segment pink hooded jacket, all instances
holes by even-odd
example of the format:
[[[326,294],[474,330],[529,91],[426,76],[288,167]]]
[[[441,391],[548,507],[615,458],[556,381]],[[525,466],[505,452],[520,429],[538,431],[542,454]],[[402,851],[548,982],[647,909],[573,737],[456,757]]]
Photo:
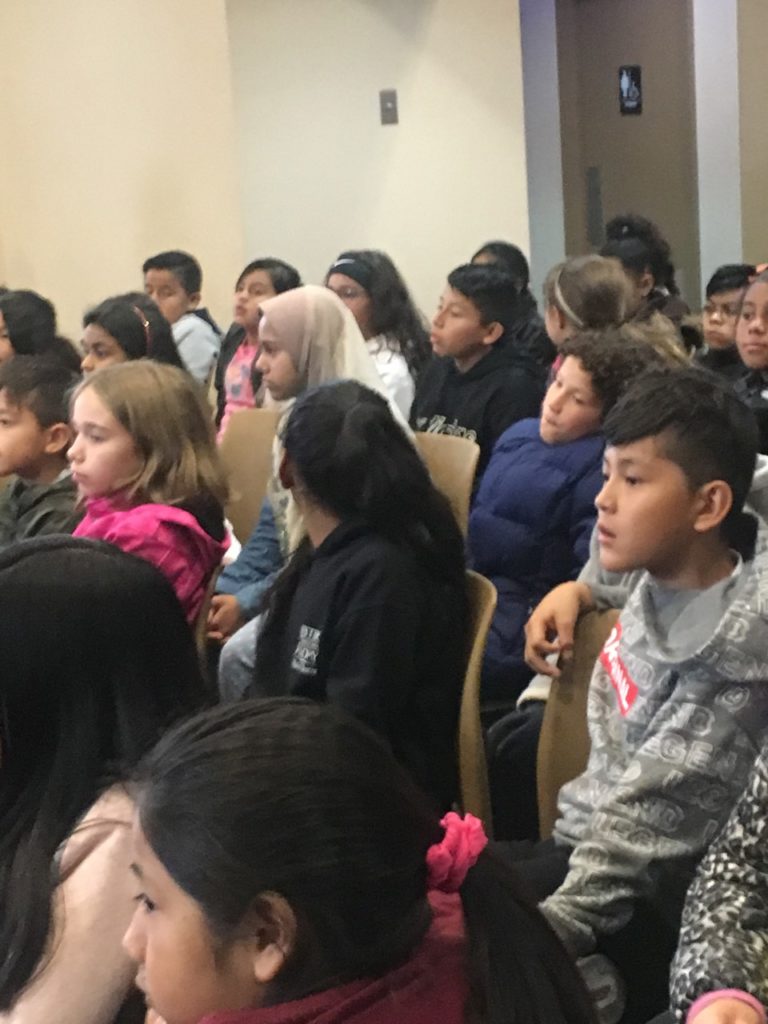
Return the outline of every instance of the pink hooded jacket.
[[[220,563],[229,543],[228,537],[219,542],[209,535],[191,513],[182,508],[161,504],[144,504],[132,507],[122,507],[118,499],[113,496],[92,499],[87,503],[85,516],[72,535],[104,540],[155,565],[171,583],[183,607],[188,622],[193,625],[201,608],[209,578]]]

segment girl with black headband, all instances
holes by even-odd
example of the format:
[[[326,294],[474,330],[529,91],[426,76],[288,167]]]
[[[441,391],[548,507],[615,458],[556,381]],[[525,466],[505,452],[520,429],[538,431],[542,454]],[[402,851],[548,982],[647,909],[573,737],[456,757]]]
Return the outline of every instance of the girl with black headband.
[[[415,306],[402,277],[389,257],[383,252],[372,250],[349,250],[342,253],[328,271],[324,284],[334,291],[353,313],[390,396],[407,420],[414,395],[415,384],[420,372],[433,355],[423,318]]]

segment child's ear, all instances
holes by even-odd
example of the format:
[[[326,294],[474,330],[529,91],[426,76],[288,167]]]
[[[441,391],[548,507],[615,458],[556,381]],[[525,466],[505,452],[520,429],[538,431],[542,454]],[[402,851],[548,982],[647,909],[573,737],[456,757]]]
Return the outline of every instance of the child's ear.
[[[277,976],[296,946],[297,926],[296,917],[289,903],[280,894],[268,892],[260,895],[248,916],[248,929],[252,936],[252,966],[255,980],[263,985],[268,984]]]
[[[69,424],[63,423],[56,423],[45,429],[46,436],[44,450],[46,454],[55,455],[62,454],[66,452],[72,442],[73,438],[72,430]]]
[[[694,524],[694,529],[698,532],[705,533],[717,528],[724,520],[731,510],[733,503],[733,495],[730,487],[725,481],[715,480],[702,485],[698,491],[700,506]]]
[[[654,285],[654,279],[651,273],[647,269],[639,276],[639,289],[641,294],[644,298],[648,296],[653,289]]]
[[[292,489],[295,485],[295,475],[293,465],[287,452],[283,451],[281,457],[278,469],[278,475],[281,486],[286,490]]]
[[[502,324],[496,321],[493,321],[484,326],[485,333],[482,339],[482,344],[486,346],[492,345],[500,339],[504,332],[504,328]]]
[[[200,303],[201,299],[201,294],[199,291],[192,293],[186,292],[189,303],[189,308],[194,309],[198,307]]]

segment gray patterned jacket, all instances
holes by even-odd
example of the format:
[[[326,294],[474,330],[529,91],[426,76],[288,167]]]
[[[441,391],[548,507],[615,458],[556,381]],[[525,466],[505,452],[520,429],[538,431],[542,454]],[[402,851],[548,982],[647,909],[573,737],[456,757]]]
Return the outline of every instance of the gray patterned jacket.
[[[725,827],[702,861],[686,900],[679,946],[672,968],[671,983],[673,1008],[681,1021],[692,1001],[707,992],[724,988],[736,988],[749,992],[764,1004],[768,1003],[768,765],[765,749],[755,764],[747,786]]]
[[[674,662],[664,650],[664,637],[654,633],[648,590],[654,584],[647,573],[635,579],[617,627],[602,652],[591,681],[588,709],[591,749],[587,770],[561,790],[555,841],[574,847],[565,882],[541,907],[572,953],[583,956],[594,948],[597,935],[614,933],[630,920],[637,899],[650,898],[675,927],[694,868],[723,825],[745,785],[756,756],[768,736],[768,526],[760,525],[755,557],[745,564],[729,595],[730,603],[712,637]]]

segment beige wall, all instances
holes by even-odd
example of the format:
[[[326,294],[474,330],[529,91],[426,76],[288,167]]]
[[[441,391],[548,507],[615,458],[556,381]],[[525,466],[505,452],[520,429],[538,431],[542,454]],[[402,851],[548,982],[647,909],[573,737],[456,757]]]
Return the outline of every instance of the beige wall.
[[[518,3],[512,0],[316,0],[228,0],[241,166],[244,177],[243,208],[249,258],[272,253],[296,263],[307,281],[318,281],[340,249],[352,247],[378,247],[390,251],[426,312],[431,312],[447,271],[491,237],[507,237],[527,248],[528,235]],[[398,88],[400,125],[380,126],[377,95],[382,88]]]
[[[691,14],[689,0],[558,0],[560,81],[563,136],[567,243],[570,253],[587,249],[585,208],[586,168],[594,165],[601,169],[604,218],[629,210],[646,215],[659,224],[671,244],[681,286],[692,306],[698,301],[699,285],[695,132]],[[623,64],[641,64],[643,77],[643,113],[639,116],[621,116],[618,107],[618,67]]]
[[[768,261],[768,239],[765,234],[768,224],[768,134],[765,130],[765,98],[768,93],[768,68],[765,57],[768,47],[768,23],[766,19],[765,0],[739,0],[738,12],[741,172],[743,257],[747,262],[762,263]],[[734,173],[738,165],[734,158]]]
[[[205,274],[205,297],[221,317],[229,316],[233,280],[243,260],[224,0],[65,0],[3,0],[0,11],[3,57],[0,67],[0,136],[3,142],[0,169],[0,279],[13,287],[34,287],[56,302],[62,329],[77,338],[82,310],[107,295],[141,285],[140,265],[146,256],[162,248],[186,247],[201,259]]]

